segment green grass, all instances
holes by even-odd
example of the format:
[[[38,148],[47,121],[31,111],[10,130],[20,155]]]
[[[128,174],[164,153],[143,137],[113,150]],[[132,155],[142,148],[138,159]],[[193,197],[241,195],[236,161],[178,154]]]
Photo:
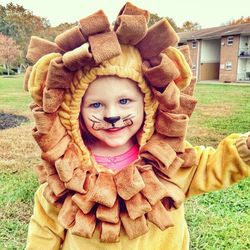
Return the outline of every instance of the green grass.
[[[215,192],[194,197],[186,202],[186,215],[191,237],[191,249],[203,250],[210,250],[230,249],[237,250],[250,249],[250,201],[249,197],[250,189],[250,179],[248,178],[233,186],[225,190]],[[190,122],[190,131],[189,140],[195,145],[199,144],[216,146],[222,138],[231,133],[235,133],[246,132],[250,130],[250,85],[243,86],[233,85],[220,85],[198,84],[195,95],[198,100],[198,104]]]
[[[26,239],[28,224],[32,210],[33,202],[33,195],[38,185],[36,178],[32,172],[28,171],[22,171],[24,172],[4,173],[4,172],[0,174],[0,216],[0,249],[23,249]]]
[[[232,133],[240,133],[249,131],[250,117],[250,104],[249,100],[250,96],[250,85],[238,86],[239,85],[221,84],[218,85],[214,84],[199,84],[196,89],[195,97],[199,100],[196,109],[191,118],[190,127],[190,131],[188,138],[192,143],[216,146],[219,140]]]
[[[202,99],[202,105],[208,105],[211,107],[215,107],[216,112],[221,111],[223,113],[215,113],[212,120],[210,117],[204,121],[203,126],[210,128],[210,127],[215,128],[221,133],[227,134],[235,132],[240,132],[249,129],[250,113],[249,90],[249,86],[237,86],[233,85],[226,88],[222,85],[200,85],[197,94],[198,99]],[[202,117],[202,111],[196,113],[197,116]],[[220,110],[217,110],[219,106]]]
[[[20,76],[6,77],[0,77],[0,111],[2,110],[10,112],[14,112],[19,111],[17,112],[23,111],[27,111],[28,107],[28,105],[31,101],[31,99],[28,92],[25,92],[23,86],[23,75],[18,75]]]
[[[0,148],[5,150],[0,153],[0,249],[23,249],[25,245],[28,223],[30,217],[32,213],[33,201],[33,195],[38,185],[32,169],[39,161],[39,152],[32,138],[28,136],[33,124],[28,123],[16,128],[0,131]],[[218,250],[222,249],[239,250],[250,249],[250,203],[249,199],[250,187],[250,179],[246,179],[226,190],[211,193],[191,198],[186,203],[186,216],[189,227],[191,240],[191,250]],[[190,123],[188,140],[195,145],[199,144],[215,146],[224,136],[233,132],[248,132],[250,123],[250,86],[220,85],[199,84],[196,89],[196,96],[199,100],[197,108],[192,117]],[[23,91],[22,77],[15,78],[0,78],[0,110],[25,115],[29,113],[28,106],[31,100],[27,92]],[[9,137],[12,141],[8,142]]]
[[[249,200],[250,184],[250,179],[246,179],[237,184],[227,189],[228,190],[219,191],[195,197],[186,202],[186,209],[187,207],[186,218],[188,223],[191,236],[191,249],[218,250],[222,249],[247,250],[250,246],[250,241],[249,237],[250,233],[250,204]]]

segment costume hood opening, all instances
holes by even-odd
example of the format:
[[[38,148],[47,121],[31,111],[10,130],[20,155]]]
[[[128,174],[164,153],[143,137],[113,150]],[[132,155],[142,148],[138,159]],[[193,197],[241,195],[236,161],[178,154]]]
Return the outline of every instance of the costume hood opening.
[[[87,149],[82,139],[79,127],[79,117],[82,99],[89,85],[99,76],[117,76],[123,78],[129,78],[135,82],[144,96],[144,108],[145,118],[143,127],[138,136],[138,142],[141,146],[145,144],[152,135],[154,131],[154,122],[155,114],[158,104],[157,100],[156,100],[150,87],[146,82],[143,76],[141,67],[142,61],[139,51],[135,47],[127,45],[121,45],[121,54],[109,60],[104,61],[100,65],[93,67],[89,70],[84,68],[78,71],[74,77],[69,90],[65,95],[65,100],[59,110],[59,117],[74,141],[81,150],[86,156],[84,162],[88,162],[87,155]]]

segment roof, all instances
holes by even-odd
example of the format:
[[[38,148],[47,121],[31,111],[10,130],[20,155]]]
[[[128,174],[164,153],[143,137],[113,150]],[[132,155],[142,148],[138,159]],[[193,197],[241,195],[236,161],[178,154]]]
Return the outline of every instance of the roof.
[[[178,34],[180,38],[180,42],[184,42],[188,40],[204,39],[219,38],[230,35],[240,35],[238,34],[250,35],[250,23],[247,23],[243,24],[235,25],[231,25],[202,29],[196,31],[186,32],[182,32],[178,33]]]

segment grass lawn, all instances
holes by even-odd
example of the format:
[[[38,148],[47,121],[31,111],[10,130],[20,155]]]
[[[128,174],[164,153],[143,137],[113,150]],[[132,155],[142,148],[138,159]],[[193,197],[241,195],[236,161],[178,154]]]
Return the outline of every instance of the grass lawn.
[[[31,102],[31,98],[30,98],[28,93],[23,90],[23,75],[19,75],[21,76],[15,76],[8,78],[4,78],[0,77],[0,110],[4,110],[10,112],[17,112],[17,113],[21,112],[26,114],[27,110],[28,112],[27,105]]]
[[[0,130],[0,242],[0,249],[23,249],[25,245],[28,222],[32,213],[33,195],[38,185],[32,167],[38,163],[40,152],[31,135],[31,131],[34,125],[28,107],[31,100],[27,92],[23,92],[22,76],[13,78],[0,78],[0,111],[27,116],[31,121],[25,123],[18,127],[4,130]],[[224,191],[219,191],[192,198],[186,202],[186,215],[191,237],[191,249],[218,250],[222,249],[239,250],[250,249],[250,201],[249,197],[250,189],[250,179],[246,179]],[[196,90],[196,96],[199,102],[190,122],[188,140],[195,145],[210,145],[215,147],[220,139],[233,132],[247,132],[250,128],[250,86],[198,84]]]

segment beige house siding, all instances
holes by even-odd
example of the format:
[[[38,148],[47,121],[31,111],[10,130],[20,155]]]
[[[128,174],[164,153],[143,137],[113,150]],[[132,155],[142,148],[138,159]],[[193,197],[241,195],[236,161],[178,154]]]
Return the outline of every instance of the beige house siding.
[[[238,57],[240,40],[240,36],[239,35],[235,35],[234,37],[233,35],[233,44],[229,45],[228,46],[227,41],[228,37],[222,37],[221,42],[221,46],[220,65],[220,69],[219,80],[223,82],[233,82],[237,81],[237,77]],[[230,69],[226,67],[230,65],[231,62],[231,69]]]
[[[250,82],[250,23],[245,23],[243,24],[231,25],[207,28],[199,30],[187,32],[179,32],[180,41],[179,45],[189,44],[191,56],[193,62],[193,66],[192,70],[194,75],[196,76],[198,80],[208,80],[213,78],[225,82],[232,82],[243,81]],[[196,48],[191,48],[194,41],[198,42]],[[228,39],[229,37],[233,38],[233,43],[228,44]]]
[[[219,63],[201,63],[200,70],[200,79],[198,79],[202,81],[205,80],[218,80],[219,78]]]
[[[199,80],[199,76],[198,74],[200,70],[200,54],[201,40],[196,40],[196,48],[193,48],[193,41],[187,41],[187,45],[189,46],[190,51],[190,55],[192,62],[192,70],[193,76],[196,76],[197,78],[197,80]]]
[[[201,81],[206,80],[219,80],[220,57],[221,39],[210,39],[208,40],[202,40],[201,44],[200,63],[200,74],[199,72],[200,77],[199,78]]]

